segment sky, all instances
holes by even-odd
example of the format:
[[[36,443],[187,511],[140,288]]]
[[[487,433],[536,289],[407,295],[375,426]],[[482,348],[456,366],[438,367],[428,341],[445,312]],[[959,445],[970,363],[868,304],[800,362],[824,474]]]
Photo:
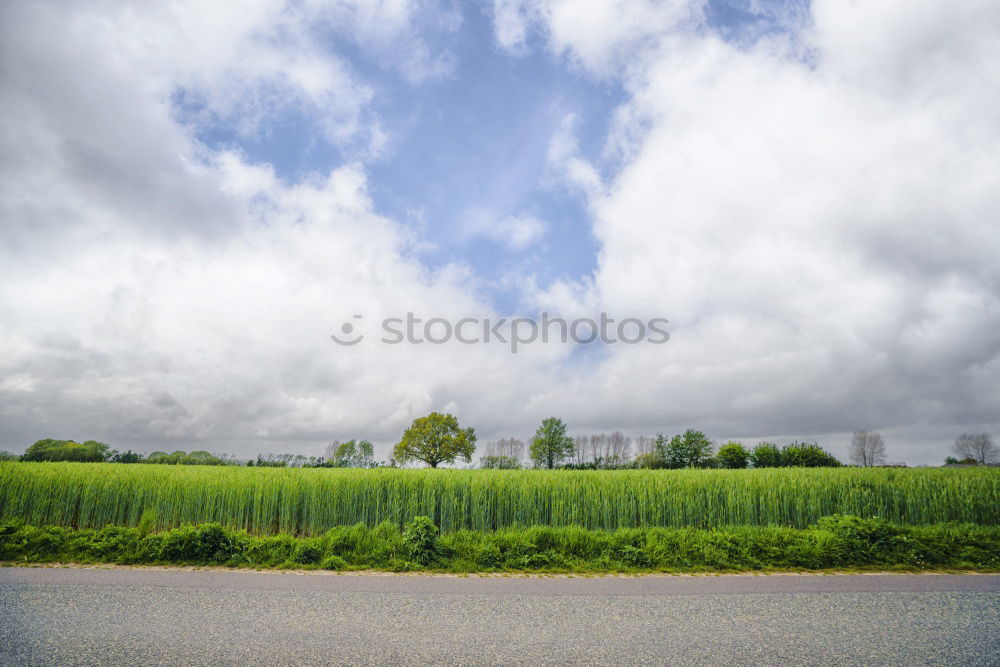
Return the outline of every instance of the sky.
[[[249,456],[273,451],[319,456],[331,440],[370,438],[384,457],[410,421],[433,410],[453,413],[486,440],[530,436],[544,417],[561,416],[574,434],[619,430],[633,436],[701,429],[716,441],[816,441],[844,459],[852,430],[878,429],[894,463],[939,464],[960,432],[1000,432],[1000,5],[992,0],[769,1],[765,0],[497,0],[490,2],[253,0],[231,3],[3,2],[0,15],[0,448],[18,452],[40,438],[95,439],[138,451],[194,449]],[[384,344],[377,335],[380,321],[410,313],[423,318],[598,317],[670,320],[666,344],[528,344],[516,352],[497,344]],[[365,338],[355,346],[334,343],[346,323]]]

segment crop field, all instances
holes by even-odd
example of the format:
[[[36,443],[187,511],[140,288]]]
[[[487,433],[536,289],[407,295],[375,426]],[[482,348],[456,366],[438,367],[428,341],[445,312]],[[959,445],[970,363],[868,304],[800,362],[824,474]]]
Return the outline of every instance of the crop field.
[[[187,523],[213,522],[253,534],[319,535],[333,527],[360,524],[371,526],[387,521],[401,526],[416,516],[430,516],[444,533],[466,530],[488,531],[517,526],[576,526],[591,529],[670,527],[769,526],[804,528],[831,514],[844,514],[883,519],[901,525],[924,525],[955,521],[990,526],[1000,525],[1000,469],[826,469],[551,471],[301,469],[65,463],[4,463],[0,465],[0,520],[18,520],[29,524],[89,528],[145,525],[152,530],[166,530]]]

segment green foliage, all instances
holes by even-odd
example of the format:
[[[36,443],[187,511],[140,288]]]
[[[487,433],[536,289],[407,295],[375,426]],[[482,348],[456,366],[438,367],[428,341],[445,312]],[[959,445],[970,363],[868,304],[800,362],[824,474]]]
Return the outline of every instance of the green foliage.
[[[4,450],[0,450],[0,462],[11,461],[18,461],[22,458],[20,456],[11,452]]]
[[[128,464],[141,463],[143,459],[142,455],[128,450],[125,452],[121,452],[117,450],[112,450],[107,460],[109,463],[117,463]]]
[[[358,468],[368,468],[375,467],[374,454],[374,449],[373,445],[370,441],[364,440],[357,441],[352,439],[352,440],[342,443],[335,449],[334,454],[330,462],[331,467]]]
[[[480,460],[480,467],[484,469],[512,470],[516,470],[521,468],[520,462],[517,457],[500,455],[483,456]]]
[[[425,516],[418,516],[406,524],[403,533],[403,540],[408,558],[417,563],[426,566],[435,560],[437,556],[438,529],[430,518]]]
[[[606,572],[861,568],[941,569],[946,568],[1000,571],[1000,528],[953,523],[911,527],[895,525],[882,520],[840,515],[821,518],[817,525],[802,529],[742,526],[713,529],[675,528],[620,529],[615,531],[588,530],[577,527],[534,526],[490,531],[461,531],[438,537],[428,517],[417,517],[402,533],[392,525],[339,527],[321,537],[299,538],[286,535],[258,537],[214,524],[184,526],[144,536],[135,528],[111,526],[98,530],[46,526],[38,527],[11,522],[0,524],[0,560],[24,562],[89,562],[322,568],[330,570],[372,569],[391,570],[435,568],[457,572],[507,571],[512,570]]]
[[[834,456],[814,443],[792,443],[782,448],[781,457],[782,465],[788,467],[838,467],[842,465]]]
[[[441,463],[453,463],[459,457],[466,461],[470,461],[475,448],[476,438],[473,428],[462,429],[454,415],[433,412],[427,416],[415,419],[411,425],[404,433],[401,440],[395,447],[394,456],[397,461],[404,463],[414,460],[420,460],[435,468]]]
[[[89,440],[83,443],[67,440],[44,439],[36,442],[27,449],[21,460],[32,462],[54,462],[63,461],[86,462],[100,462],[106,460],[110,454],[110,449],[107,444]]]
[[[782,466],[781,453],[780,449],[772,443],[762,442],[757,445],[750,453],[750,462],[754,468],[769,468]]]
[[[691,468],[706,467],[712,454],[712,445],[710,440],[701,432],[689,428],[683,435],[676,435],[664,444],[662,436],[657,437],[657,447],[664,459],[668,468]]]
[[[486,530],[525,525],[576,526],[595,529],[666,527],[771,526],[807,527],[825,515],[850,514],[865,518],[881,517],[896,524],[927,524],[954,521],[1000,526],[1000,469],[987,467],[898,469],[880,468],[782,468],[747,470],[631,470],[609,471],[536,470],[483,470],[267,468],[12,462],[0,464],[0,521],[12,519],[32,524],[98,528],[108,525],[138,526],[148,512],[147,532],[164,530],[188,523],[214,523],[260,535],[281,533],[318,536],[338,526],[390,524],[398,529],[415,516],[429,516],[444,534],[466,529]]]
[[[299,540],[294,550],[292,560],[296,563],[300,564],[311,565],[320,563],[324,556],[324,546],[322,540],[314,538]]]
[[[720,447],[715,457],[718,462],[718,467],[729,469],[742,469],[747,467],[750,457],[750,453],[740,442],[728,442]]]
[[[567,436],[567,427],[563,421],[553,416],[544,420],[536,432],[530,446],[530,456],[537,467],[554,468],[565,459],[572,456],[575,451],[573,440]]]
[[[324,558],[321,563],[321,568],[328,570],[344,570],[348,568],[347,562],[341,557],[335,555],[331,555]]]
[[[750,454],[750,461],[754,468],[795,467],[838,467],[842,465],[834,456],[814,443],[792,443],[780,449],[771,443],[759,443]]]
[[[667,463],[663,453],[658,449],[657,451],[645,453],[638,455],[635,460],[635,467],[643,469],[662,469],[667,467]]]
[[[148,455],[142,462],[152,464],[177,465],[223,465],[224,461],[220,458],[213,455],[205,451],[193,451],[189,453],[179,450],[169,454],[162,452],[154,452]]]
[[[213,564],[225,563],[235,555],[237,544],[230,531],[225,530],[218,522],[196,525],[187,524],[164,534],[159,556],[164,560],[172,562],[187,562]]]

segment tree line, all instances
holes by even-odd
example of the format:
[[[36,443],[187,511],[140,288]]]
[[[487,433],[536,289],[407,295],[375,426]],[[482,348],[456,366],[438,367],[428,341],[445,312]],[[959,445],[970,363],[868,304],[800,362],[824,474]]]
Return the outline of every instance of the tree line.
[[[702,432],[691,428],[680,434],[630,437],[618,432],[571,436],[564,421],[553,416],[544,420],[527,443],[515,437],[488,441],[477,466],[488,469],[516,469],[530,467],[552,469],[603,470],[637,468],[656,469],[701,468],[832,467],[844,465],[833,455],[815,443],[797,442],[781,446],[764,441],[751,448],[738,441],[728,441],[718,447]],[[242,459],[201,451],[154,452],[144,455],[129,450],[121,452],[102,442],[46,439],[35,442],[21,456],[0,451],[0,460],[135,463],[178,465],[239,465],[261,467],[285,467],[368,468],[423,463],[433,468],[462,461],[471,464],[478,440],[474,428],[461,426],[454,415],[434,412],[414,420],[401,436],[388,461],[375,460],[373,443],[365,439],[332,442],[321,457],[286,454],[262,454],[253,459]],[[961,434],[951,448],[959,458],[948,456],[945,464],[983,465],[1000,461],[1000,450],[989,434]],[[884,438],[877,431],[861,430],[853,432],[849,450],[850,463],[860,466],[885,466],[888,452]]]

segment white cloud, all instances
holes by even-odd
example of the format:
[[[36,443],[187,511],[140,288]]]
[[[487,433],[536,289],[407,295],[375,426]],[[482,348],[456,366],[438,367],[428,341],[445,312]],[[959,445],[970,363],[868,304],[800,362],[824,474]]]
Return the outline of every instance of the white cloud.
[[[557,54],[564,54],[586,69],[603,77],[615,76],[628,66],[636,51],[672,32],[697,27],[702,22],[705,0],[594,0],[584,3],[573,0],[547,0],[531,3],[514,0],[494,0],[494,23],[496,40],[501,47],[516,52],[524,47],[527,33],[534,26],[539,26],[547,36],[549,48]]]
[[[812,436],[843,454],[846,432],[859,426],[886,429],[892,459],[940,461],[948,439],[963,430],[995,429],[1000,387],[1000,241],[995,222],[1000,205],[1000,133],[991,110],[1000,93],[1000,23],[995,2],[879,1],[859,10],[849,3],[815,2],[813,28],[801,38],[813,54],[805,64],[779,38],[735,47],[698,27],[698,3],[596,3],[574,15],[555,1],[496,39],[512,49],[540,28],[552,48],[599,77],[621,76],[630,98],[616,113],[608,153],[624,163],[610,182],[578,150],[571,118],[549,144],[551,168],[586,194],[601,255],[594,276],[538,287],[526,277],[524,295],[539,307],[568,313],[671,318],[671,342],[664,346],[613,348],[567,356],[566,350],[536,345],[517,355],[486,346],[336,346],[326,337],[358,312],[367,327],[387,315],[490,316],[473,268],[456,264],[431,272],[414,258],[425,239],[374,210],[363,164],[350,164],[288,184],[236,152],[213,153],[193,140],[170,99],[180,87],[200,94],[210,113],[257,128],[283,102],[308,110],[334,141],[367,143],[387,131],[369,114],[369,85],[314,41],[308,22],[275,3],[249,3],[233,14],[202,5],[160,7],[4,5],[1,44],[5,64],[0,111],[0,261],[2,447],[18,449],[37,437],[99,437],[123,447],[207,448],[246,454],[275,448],[317,453],[327,439],[362,436],[388,444],[415,415],[448,406],[485,435],[525,435],[543,416],[562,415],[573,429],[620,428],[648,432],[698,426],[719,437]],[[528,248],[546,233],[542,221],[523,213],[489,215],[484,233],[514,248]],[[370,30],[406,35],[405,6],[387,3],[358,20]]]
[[[513,388],[519,370],[562,353],[540,350],[511,361],[507,349],[478,347],[338,348],[327,336],[359,312],[370,328],[382,317],[413,311],[429,316],[489,315],[489,307],[474,296],[475,276],[459,265],[430,272],[413,258],[417,242],[408,230],[374,212],[363,166],[349,165],[290,184],[282,183],[268,164],[253,164],[234,152],[215,153],[196,143],[174,116],[170,92],[199,76],[220,109],[255,92],[279,67],[307,62],[296,44],[282,42],[272,55],[242,44],[258,23],[282,17],[250,7],[230,22],[179,12],[176,32],[137,12],[112,9],[109,16],[24,6],[4,11],[4,122],[0,140],[10,158],[3,163],[2,209],[2,363],[3,446],[16,449],[44,434],[104,438],[121,447],[206,447],[239,453],[285,448],[308,452],[327,439],[362,435],[386,442],[419,412],[457,403],[460,414],[487,413],[483,379]],[[335,58],[324,57],[288,76],[303,95],[326,94],[328,67],[340,67]],[[511,242],[524,243],[535,234],[533,222],[512,219],[507,226]],[[110,24],[97,50],[90,28]],[[226,82],[233,90],[215,91],[210,81]],[[479,421],[499,427],[497,415]],[[245,48],[259,55],[247,60]]]
[[[587,187],[601,251],[594,280],[581,283],[601,308],[626,313],[660,313],[672,319],[672,341],[661,349],[617,349],[595,374],[637,389],[611,393],[607,379],[587,405],[605,419],[640,424],[675,420],[758,435],[774,431],[834,436],[862,426],[892,429],[910,439],[893,458],[920,458],[921,429],[939,434],[971,428],[996,429],[1000,362],[999,235],[994,221],[1000,206],[1000,129],[988,109],[1000,92],[1000,11],[994,3],[966,1],[958,5],[885,1],[861,6],[835,2],[815,2],[814,27],[806,37],[814,65],[789,56],[793,46],[774,39],[737,47],[707,33],[668,32],[653,44],[633,44],[626,83],[632,99],[617,112],[610,153],[625,156],[625,167],[606,187]],[[547,28],[574,49],[574,57],[601,73],[610,49],[586,28],[552,25]],[[589,300],[559,282],[538,300],[571,308]],[[554,139],[549,159],[565,165],[578,158],[569,132]],[[563,174],[572,183],[588,182],[580,166]],[[943,458],[941,444],[923,460]]]
[[[527,34],[531,23],[534,19],[532,12],[533,5],[523,0],[494,0],[494,14],[493,18],[495,37],[499,46],[508,51],[517,53],[521,51],[526,47]]]
[[[475,209],[466,212],[463,217],[463,232],[467,238],[486,238],[503,245],[513,250],[523,250],[539,241],[544,235],[546,228],[545,223],[533,215],[527,214],[514,214],[499,216],[483,209]]]

